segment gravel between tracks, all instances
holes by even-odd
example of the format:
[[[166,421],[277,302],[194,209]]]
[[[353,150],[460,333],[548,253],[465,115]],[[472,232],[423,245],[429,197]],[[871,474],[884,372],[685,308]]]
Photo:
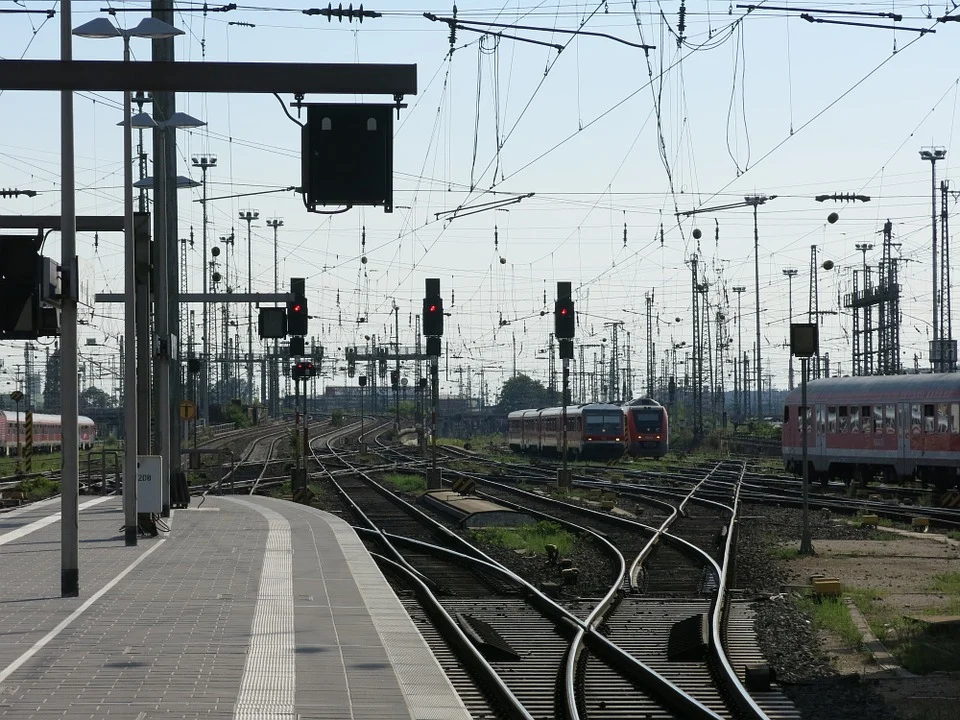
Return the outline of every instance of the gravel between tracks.
[[[801,512],[795,509],[744,504],[737,547],[737,587],[761,598],[754,606],[757,613],[755,624],[760,646],[788,695],[807,719],[835,718],[881,720],[896,720],[901,717],[892,706],[887,705],[878,689],[879,678],[862,679],[859,675],[841,675],[832,664],[809,620],[786,596],[779,593],[781,585],[788,581],[788,575],[772,551],[785,543],[798,543],[801,535]],[[858,540],[873,539],[876,533],[846,524],[844,517],[818,510],[810,513],[811,540]]]

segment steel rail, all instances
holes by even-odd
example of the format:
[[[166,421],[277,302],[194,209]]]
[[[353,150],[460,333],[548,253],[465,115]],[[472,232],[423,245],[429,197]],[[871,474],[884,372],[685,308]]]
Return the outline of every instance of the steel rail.
[[[447,640],[453,644],[458,652],[458,657],[467,667],[476,679],[479,675],[486,689],[493,695],[495,700],[507,711],[507,717],[511,720],[535,720],[476,647],[466,636],[457,623],[449,614],[419,575],[411,571],[408,567],[382,555],[370,553],[374,559],[389,566],[392,571],[405,578],[412,587],[421,605]]]

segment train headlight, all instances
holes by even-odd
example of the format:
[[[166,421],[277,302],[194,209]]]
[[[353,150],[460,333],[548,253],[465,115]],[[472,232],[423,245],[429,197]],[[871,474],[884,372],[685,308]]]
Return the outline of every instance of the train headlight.
[[[657,437],[656,435],[656,440],[660,440],[661,438],[662,437],[658,435]]]

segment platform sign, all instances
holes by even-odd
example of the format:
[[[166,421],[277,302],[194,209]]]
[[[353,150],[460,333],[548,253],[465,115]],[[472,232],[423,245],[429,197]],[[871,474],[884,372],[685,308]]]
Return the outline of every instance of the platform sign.
[[[162,456],[153,456],[137,455],[137,512],[160,514],[162,510]]]

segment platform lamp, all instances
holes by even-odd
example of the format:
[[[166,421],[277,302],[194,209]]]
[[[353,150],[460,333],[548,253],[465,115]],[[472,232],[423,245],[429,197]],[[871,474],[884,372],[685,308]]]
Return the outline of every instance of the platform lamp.
[[[172,451],[175,437],[179,437],[179,426],[171,392],[174,383],[179,382],[179,367],[175,377],[171,377],[174,357],[178,357],[170,331],[170,296],[175,290],[169,284],[168,250],[172,241],[165,213],[159,212],[157,216],[156,261],[156,330],[161,351],[157,355],[157,376],[158,438],[162,460],[162,517],[169,517],[171,485],[174,467],[179,468],[178,458]],[[167,131],[178,128],[185,129],[201,127],[207,123],[182,112],[175,112],[166,120],[156,120],[147,113],[140,112],[132,117],[130,123],[136,130],[153,129],[159,139],[159,151],[156,164],[157,179],[146,177],[132,184],[137,188],[154,190],[154,209],[166,207],[167,180],[166,155]],[[184,176],[176,176],[176,189],[199,187],[200,183]]]
[[[808,439],[809,414],[807,404],[807,366],[809,358],[818,353],[818,325],[814,323],[790,323],[790,354],[801,358],[801,404],[798,415],[801,431],[801,451],[803,484],[802,488],[802,535],[800,549],[800,554],[805,555],[815,554],[810,536],[808,499],[809,493]]]
[[[136,477],[137,461],[137,406],[135,386],[136,379],[135,274],[134,241],[133,234],[132,107],[131,92],[128,87],[124,90],[123,113],[124,202],[125,294],[125,329],[126,363],[125,374],[128,379],[124,399],[125,454],[124,459],[124,533],[126,546],[136,546],[138,528],[136,482],[130,482]],[[78,37],[99,39],[119,37],[123,39],[123,59],[125,63],[130,61],[130,38],[165,39],[184,34],[182,30],[154,17],[145,17],[131,30],[119,28],[106,18],[97,18],[72,30],[72,34]]]

